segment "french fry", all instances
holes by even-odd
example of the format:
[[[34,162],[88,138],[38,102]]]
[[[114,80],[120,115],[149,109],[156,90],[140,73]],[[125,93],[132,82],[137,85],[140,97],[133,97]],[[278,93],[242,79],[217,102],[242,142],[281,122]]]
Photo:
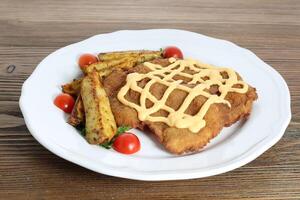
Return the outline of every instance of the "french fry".
[[[75,104],[67,122],[73,126],[78,126],[80,124],[84,123],[85,117],[85,115],[83,103],[80,93],[76,100]]]
[[[74,79],[72,82],[62,85],[62,90],[63,92],[74,96],[75,95],[77,96],[80,92],[82,78],[78,79]]]
[[[83,102],[85,112],[85,116],[86,138],[89,143],[94,144],[101,144],[105,142],[110,141],[116,133],[117,128],[115,120],[111,110],[110,103],[106,93],[99,79],[99,74],[95,71],[90,73],[82,80],[81,91],[81,95]]]

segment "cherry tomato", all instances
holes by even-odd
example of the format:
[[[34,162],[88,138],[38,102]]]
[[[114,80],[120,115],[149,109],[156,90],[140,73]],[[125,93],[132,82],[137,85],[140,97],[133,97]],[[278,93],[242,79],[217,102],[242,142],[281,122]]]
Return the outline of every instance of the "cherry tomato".
[[[140,150],[140,142],[137,136],[129,132],[126,132],[120,135],[115,139],[113,144],[113,148],[117,151],[124,154],[132,154]]]
[[[172,57],[177,58],[178,58],[182,59],[183,57],[183,55],[181,51],[178,47],[174,46],[168,46],[170,47],[166,47],[163,52],[163,57],[168,58]]]
[[[59,95],[55,98],[54,103],[56,106],[62,110],[67,113],[71,113],[74,106],[75,102],[74,98],[72,96],[68,94],[63,93]]]
[[[98,60],[99,59],[95,56],[91,54],[84,54],[80,56],[79,61],[79,65],[81,69],[89,65],[97,62]]]

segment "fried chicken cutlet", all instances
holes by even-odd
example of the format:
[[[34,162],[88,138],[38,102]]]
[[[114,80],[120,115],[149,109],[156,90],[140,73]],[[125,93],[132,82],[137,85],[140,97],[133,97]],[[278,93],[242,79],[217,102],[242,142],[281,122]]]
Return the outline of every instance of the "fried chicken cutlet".
[[[147,90],[152,96],[147,98],[141,97],[141,93],[130,88],[122,100],[141,107],[141,103],[145,104],[144,111],[153,108],[155,103],[149,99],[160,101],[164,98],[168,88],[173,87],[173,89],[169,94],[165,100],[165,109],[159,109],[155,112],[151,112],[150,120],[141,120],[141,114],[132,106],[126,105],[118,99],[119,93],[126,84],[128,75],[136,73],[141,74],[147,74],[153,70],[156,66],[152,69],[144,63],[137,66],[127,71],[117,70],[113,71],[108,77],[104,79],[103,84],[110,100],[112,111],[118,126],[126,125],[143,130],[148,129],[154,134],[162,145],[169,151],[175,154],[179,154],[197,151],[207,145],[211,139],[218,135],[222,128],[230,125],[241,119],[245,118],[250,114],[253,102],[257,99],[256,89],[247,84],[247,90],[243,93],[233,91],[239,91],[243,86],[238,82],[232,86],[232,91],[228,91],[223,99],[228,103],[225,103],[218,100],[210,105],[207,109],[203,118],[204,126],[199,129],[194,129],[200,124],[201,120],[196,121],[196,125],[184,128],[179,128],[184,120],[186,115],[190,119],[194,119],[193,116],[197,116],[203,107],[207,107],[206,103],[210,97],[215,97],[217,100],[222,94],[221,90],[222,84],[216,85],[212,84],[209,88],[204,89],[201,94],[187,101],[189,94],[189,88],[199,87],[201,83],[193,81],[191,75],[197,74],[192,70],[185,67],[183,71],[172,76],[173,82],[181,79],[181,83],[175,87],[166,85],[158,81],[154,81],[149,88],[151,78],[147,77],[142,79],[136,83],[137,88],[141,88],[141,90]],[[182,120],[175,126],[156,119],[165,119],[169,118],[170,110],[177,112],[185,103],[189,103],[184,111]],[[164,67],[170,66],[171,63],[169,59],[158,59],[150,62]],[[228,79],[230,74],[220,71],[220,77],[224,79]],[[209,76],[200,77],[203,82],[209,82]],[[238,80],[242,81],[241,77],[234,72]],[[173,71],[172,70],[162,75],[167,76]],[[158,73],[157,77],[163,79]],[[140,99],[144,98],[144,103]],[[173,70],[179,69],[174,67]]]

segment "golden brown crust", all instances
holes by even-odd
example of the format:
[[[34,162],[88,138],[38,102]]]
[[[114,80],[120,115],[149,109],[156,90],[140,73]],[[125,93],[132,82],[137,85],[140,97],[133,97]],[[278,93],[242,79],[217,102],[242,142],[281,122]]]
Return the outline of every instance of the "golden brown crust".
[[[90,73],[94,71],[100,72],[115,69],[130,69],[137,65],[138,64],[158,58],[161,58],[161,52],[159,51],[123,51],[119,52],[115,52],[101,53],[98,55],[99,59],[99,61],[88,66],[84,68],[83,67],[83,72],[86,74]]]
[[[111,110],[110,103],[106,93],[99,79],[99,76],[97,72],[92,72],[85,77],[82,82],[81,87],[81,94],[84,106],[85,114],[86,118],[85,122],[86,132],[86,138],[89,143],[96,144],[100,144],[111,140],[111,139],[116,133],[117,128],[115,120]]]
[[[82,100],[80,93],[76,100],[74,107],[69,117],[68,122],[70,124],[73,126],[77,126],[82,123],[84,123],[85,119],[85,115],[84,108]]]
[[[104,87],[109,95],[113,114],[114,114],[117,125],[128,125],[135,128],[143,129],[148,128],[155,134],[157,138],[167,150],[175,154],[179,154],[197,151],[202,148],[221,131],[224,126],[229,126],[238,120],[246,118],[250,114],[253,102],[257,99],[257,95],[255,89],[250,86],[247,93],[243,94],[232,92],[227,95],[226,98],[231,104],[231,108],[230,108],[224,104],[212,104],[204,118],[206,122],[206,126],[197,133],[193,133],[187,129],[181,129],[167,126],[166,124],[159,122],[139,121],[136,110],[130,107],[124,105],[117,99],[116,95],[121,87],[125,84],[127,73],[135,72],[144,73],[148,71],[146,67],[140,64],[128,72],[119,71],[115,71],[104,80]],[[166,103],[170,106],[174,108],[181,104],[185,96],[184,92],[176,90],[171,94]],[[205,101],[205,97],[199,96],[192,102],[187,111],[190,114],[197,112]],[[125,96],[133,102],[138,103],[139,99],[138,93],[130,92]],[[163,91],[162,87],[157,85],[151,89],[151,93],[155,96],[160,96]],[[163,65],[168,65],[168,60],[159,60],[152,61]],[[157,115],[164,115],[163,111],[159,111]],[[211,92],[214,92],[214,87]]]
[[[74,79],[72,82],[62,85],[62,91],[65,93],[69,94],[73,96],[76,96],[80,94],[80,91],[82,78],[78,78],[80,79]]]

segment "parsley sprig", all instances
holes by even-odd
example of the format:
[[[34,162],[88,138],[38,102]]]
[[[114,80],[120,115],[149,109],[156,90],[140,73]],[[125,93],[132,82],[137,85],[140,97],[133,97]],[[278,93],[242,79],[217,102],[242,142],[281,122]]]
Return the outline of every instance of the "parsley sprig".
[[[107,149],[113,148],[112,147],[112,145],[114,141],[118,136],[131,129],[131,127],[129,126],[122,126],[118,127],[116,135],[109,141],[105,143],[99,145]]]
[[[84,138],[86,134],[86,130],[84,125],[82,124],[80,124],[75,127],[80,133]]]

